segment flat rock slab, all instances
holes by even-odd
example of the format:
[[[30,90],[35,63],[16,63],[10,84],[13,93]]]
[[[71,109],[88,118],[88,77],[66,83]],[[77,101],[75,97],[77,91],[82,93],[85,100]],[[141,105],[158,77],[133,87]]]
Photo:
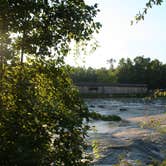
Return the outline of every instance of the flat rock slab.
[[[100,158],[95,159],[93,163],[95,165],[106,166],[110,166],[118,163],[122,159],[132,164],[132,166],[138,166],[137,162],[141,162],[143,166],[147,166],[154,160],[161,162],[162,160],[166,159],[166,131],[163,129],[166,129],[166,112],[166,106],[165,108],[166,102],[162,103],[161,101],[157,101],[149,103],[140,102],[139,100],[135,102],[131,101],[127,102],[126,98],[123,102],[123,100],[98,100],[97,105],[103,104],[105,109],[99,109],[96,107],[94,111],[106,115],[112,114],[116,114],[123,118],[123,120],[119,122],[110,122],[96,121],[92,122],[92,126],[96,126],[96,131],[90,133],[89,141],[95,140],[98,144],[98,151],[100,155]],[[160,127],[164,132],[162,133],[150,124],[155,121],[160,123]],[[119,109],[124,107],[127,108],[127,111],[119,111]],[[96,105],[95,104],[92,100],[92,104]],[[143,124],[147,124],[144,127]]]
[[[117,164],[122,156],[128,161],[130,162],[141,161],[143,165],[148,165],[154,160],[162,161],[163,160],[165,156],[161,154],[161,147],[155,143],[153,142],[146,141],[140,140],[135,140],[134,142],[127,146],[117,146],[108,148],[104,155],[105,156],[94,163],[98,165],[111,164]],[[164,150],[164,147],[163,148]]]

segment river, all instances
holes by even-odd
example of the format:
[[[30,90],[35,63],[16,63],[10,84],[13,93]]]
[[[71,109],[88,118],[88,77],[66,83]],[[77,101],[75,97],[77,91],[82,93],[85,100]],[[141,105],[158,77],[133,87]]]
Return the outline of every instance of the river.
[[[94,165],[110,165],[116,164],[121,161],[125,161],[132,164],[137,166],[139,162],[143,165],[148,165],[154,162],[159,162],[166,159],[166,137],[165,133],[166,125],[166,100],[162,99],[151,100],[147,100],[139,98],[110,98],[108,99],[84,99],[90,111],[94,111],[101,114],[108,115],[117,115],[121,117],[123,121],[117,122],[95,121],[91,121],[90,124],[93,129],[89,132],[89,136],[88,140],[91,142],[95,141],[97,153],[95,160],[93,161]]]

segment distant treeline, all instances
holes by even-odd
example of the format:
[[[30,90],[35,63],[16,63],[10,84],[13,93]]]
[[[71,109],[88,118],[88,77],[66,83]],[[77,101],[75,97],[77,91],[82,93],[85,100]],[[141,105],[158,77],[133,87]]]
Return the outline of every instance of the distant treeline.
[[[74,82],[92,82],[113,83],[125,83],[140,84],[138,83],[144,84],[148,84],[149,89],[164,88],[166,88],[166,64],[164,64],[158,60],[157,59],[153,60],[149,58],[145,58],[144,56],[139,56],[132,60],[130,58],[124,59],[125,58],[120,59],[117,67],[115,69],[113,66],[114,60],[112,60],[112,59],[108,61],[110,63],[110,67],[109,69],[103,68],[98,69],[94,69],[90,67],[86,69],[87,68],[77,67],[78,68],[73,67],[72,69],[71,76]]]

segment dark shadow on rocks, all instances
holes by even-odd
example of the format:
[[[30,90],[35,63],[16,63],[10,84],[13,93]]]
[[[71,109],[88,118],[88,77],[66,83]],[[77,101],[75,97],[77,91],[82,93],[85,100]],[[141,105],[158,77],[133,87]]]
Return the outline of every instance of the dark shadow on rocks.
[[[98,161],[93,164],[98,165],[102,165],[115,164],[119,163],[119,158],[120,156],[124,156],[124,159],[128,161],[141,161],[145,166],[150,164],[154,161],[158,161],[161,162],[163,161],[165,156],[163,155],[161,151],[165,149],[166,149],[166,144],[164,147],[157,143],[145,140],[137,139],[139,140],[134,140],[132,143],[127,146],[119,146],[109,147],[105,152],[104,157],[99,159]]]
[[[127,111],[127,108],[121,108],[118,110],[123,111]]]
[[[98,105],[99,108],[105,108],[105,106],[103,105]]]

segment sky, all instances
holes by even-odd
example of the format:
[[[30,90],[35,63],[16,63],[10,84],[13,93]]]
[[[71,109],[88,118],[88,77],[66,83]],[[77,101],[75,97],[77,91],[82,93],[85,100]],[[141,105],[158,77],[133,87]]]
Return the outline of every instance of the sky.
[[[161,6],[155,6],[151,9],[150,9],[145,17],[145,20],[131,26],[130,23],[134,16],[145,7],[147,0],[85,0],[86,3],[91,5],[92,4],[97,3],[100,10],[95,20],[100,22],[102,25],[102,27],[99,34],[95,34],[94,36],[97,41],[99,46],[97,47],[96,52],[83,54],[76,57],[70,56],[65,61],[71,65],[77,66],[99,68],[104,67],[108,67],[109,65],[107,62],[107,60],[112,58],[116,60],[116,65],[120,58],[129,58],[133,59],[137,56],[149,57],[152,59],[159,59],[161,62],[166,63],[166,4],[165,0]]]

